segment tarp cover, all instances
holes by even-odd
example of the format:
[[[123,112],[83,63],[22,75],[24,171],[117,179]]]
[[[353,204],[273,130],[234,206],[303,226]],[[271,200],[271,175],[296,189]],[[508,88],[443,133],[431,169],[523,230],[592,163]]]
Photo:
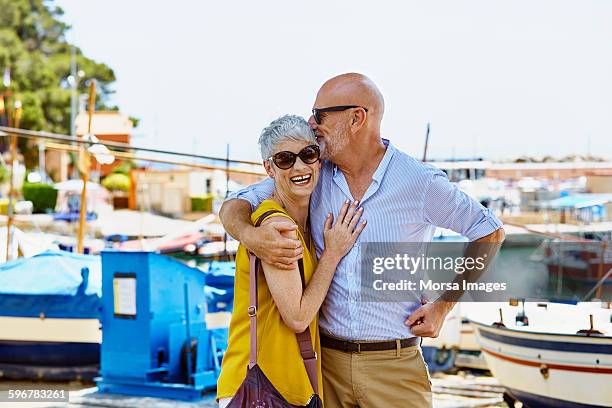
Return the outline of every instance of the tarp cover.
[[[222,289],[230,289],[233,293],[235,274],[235,262],[212,261],[209,266],[206,276],[206,285]]]
[[[594,194],[585,193],[581,194],[570,195],[545,202],[541,204],[542,207],[555,209],[570,208],[583,208],[595,206],[600,206],[612,201],[612,194]]]
[[[96,295],[101,298],[101,256],[84,255],[61,251],[47,251],[30,258],[22,258],[0,265],[0,294],[41,295],[76,295],[83,281],[83,269],[87,267],[88,273],[85,273],[88,277],[84,291],[84,295]]]
[[[29,258],[22,258],[0,265],[0,315],[7,316],[39,317],[43,315],[50,318],[99,318],[101,303],[101,260],[99,256],[83,255],[60,251],[48,251]]]

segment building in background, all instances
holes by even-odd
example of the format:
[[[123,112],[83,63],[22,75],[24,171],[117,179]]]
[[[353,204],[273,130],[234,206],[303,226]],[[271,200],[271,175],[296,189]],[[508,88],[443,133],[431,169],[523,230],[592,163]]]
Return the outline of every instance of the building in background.
[[[180,217],[187,213],[200,210],[192,208],[193,199],[209,197],[211,204],[209,210],[213,209],[212,200],[221,200],[225,197],[227,188],[231,192],[258,181],[262,179],[262,176],[234,173],[230,173],[229,182],[224,170],[197,170],[186,168],[174,167],[161,164],[155,164],[147,167],[132,170],[132,178],[134,185],[132,192],[135,196],[133,209],[155,212],[176,217]]]
[[[603,170],[590,172],[586,177],[586,188],[587,192],[591,193],[600,194],[612,194],[612,169],[605,171]],[[612,200],[605,204],[605,212],[607,215],[608,220],[612,220]]]
[[[612,169],[606,171],[594,171],[587,174],[586,179],[586,190],[591,193],[612,193]]]
[[[612,174],[612,162],[598,161],[569,161],[565,162],[539,162],[507,163],[493,163],[485,169],[485,177],[489,177],[506,180],[519,180],[526,177],[530,177],[549,180],[563,180],[587,176],[596,172],[603,172],[607,174]]]
[[[91,127],[93,136],[94,134],[101,142],[117,142],[126,144],[130,144],[130,139],[133,128],[133,124],[128,116],[118,111],[100,111],[93,114]],[[111,172],[117,166],[122,162],[118,160],[109,165],[100,164],[92,157],[92,165],[91,170],[98,174],[92,174],[92,178],[96,178],[97,175],[103,177]],[[79,138],[88,133],[88,116],[86,112],[80,112],[76,118],[76,133]]]

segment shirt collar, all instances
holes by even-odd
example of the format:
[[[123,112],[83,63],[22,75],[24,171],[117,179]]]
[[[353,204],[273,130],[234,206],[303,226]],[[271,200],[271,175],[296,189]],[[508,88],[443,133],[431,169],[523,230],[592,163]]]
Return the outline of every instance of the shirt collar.
[[[396,149],[390,142],[388,139],[383,138],[382,141],[387,147],[384,156],[379,164],[377,169],[373,175],[372,179],[378,183],[380,183],[385,174],[387,169]]]

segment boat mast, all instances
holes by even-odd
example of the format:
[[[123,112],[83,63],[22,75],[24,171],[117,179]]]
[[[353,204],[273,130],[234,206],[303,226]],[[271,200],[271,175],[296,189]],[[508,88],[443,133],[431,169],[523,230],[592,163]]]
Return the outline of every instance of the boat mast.
[[[426,133],[425,144],[424,148],[423,157],[422,161],[425,162],[427,161],[427,152],[429,139],[430,129],[430,124],[428,121],[427,126]]]

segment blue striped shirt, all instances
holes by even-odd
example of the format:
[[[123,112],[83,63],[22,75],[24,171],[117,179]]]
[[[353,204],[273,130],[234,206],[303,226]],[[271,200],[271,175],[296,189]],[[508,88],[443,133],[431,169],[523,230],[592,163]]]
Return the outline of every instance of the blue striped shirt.
[[[465,236],[471,241],[487,235],[500,228],[502,224],[491,211],[460,190],[454,183],[450,183],[444,172],[433,166],[425,164],[398,150],[389,141],[383,140],[387,146],[384,156],[372,178],[372,182],[360,202],[364,209],[362,219],[367,219],[367,224],[354,246],[339,264],[320,313],[320,327],[323,332],[336,337],[351,340],[384,340],[414,337],[403,322],[420,304],[416,302],[360,302],[360,243],[373,242],[430,242],[437,227],[449,229]],[[335,219],[345,199],[354,201],[342,171],[331,162],[323,161],[318,183],[311,196],[310,209],[310,219],[312,235],[319,257],[324,247],[323,232],[325,217],[332,211]],[[268,179],[234,193],[227,198],[247,199],[253,209],[272,194],[274,187],[273,179]]]

